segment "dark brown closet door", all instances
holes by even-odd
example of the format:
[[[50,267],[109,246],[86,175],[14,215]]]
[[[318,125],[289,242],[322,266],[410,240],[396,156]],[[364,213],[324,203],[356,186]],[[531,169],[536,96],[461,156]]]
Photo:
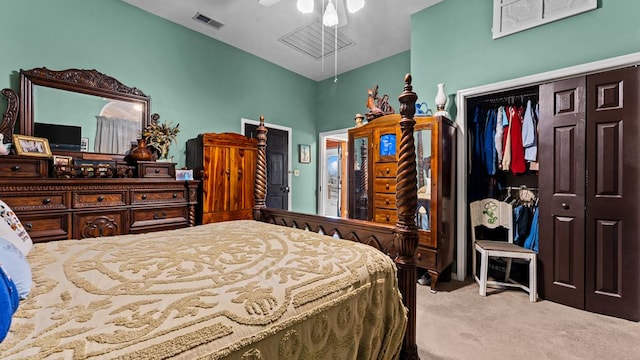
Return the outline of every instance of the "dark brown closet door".
[[[585,77],[546,84],[540,87],[539,158],[540,165],[539,178],[539,240],[539,263],[540,295],[546,299],[579,308],[584,308],[585,274],[585,238],[584,234],[585,182]]]
[[[587,167],[586,248],[586,310],[640,321],[640,285],[639,266],[640,250],[639,217],[640,209],[638,196],[640,189],[640,147],[639,70],[634,67],[587,76],[587,150]]]

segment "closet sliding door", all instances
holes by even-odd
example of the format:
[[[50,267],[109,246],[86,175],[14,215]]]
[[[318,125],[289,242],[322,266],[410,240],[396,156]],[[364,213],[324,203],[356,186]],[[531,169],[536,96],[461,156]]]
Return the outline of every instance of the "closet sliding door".
[[[547,84],[540,86],[540,108],[541,112],[539,157],[540,161],[540,246],[541,296],[552,301],[595,312],[638,321],[640,316],[640,203],[638,196],[640,189],[640,70],[636,67],[605,72]]]
[[[640,223],[640,139],[640,115],[639,68],[633,67],[587,76],[587,167],[586,228],[586,310],[634,320],[640,320]]]
[[[541,283],[540,290],[541,296],[548,300],[579,308],[584,308],[585,274],[585,234],[584,230],[585,182],[585,77],[540,85],[539,161],[539,202],[540,206],[539,229],[539,267]]]

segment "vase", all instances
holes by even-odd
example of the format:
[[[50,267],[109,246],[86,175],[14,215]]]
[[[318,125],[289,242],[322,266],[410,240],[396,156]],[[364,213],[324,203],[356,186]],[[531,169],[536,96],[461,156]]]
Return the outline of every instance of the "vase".
[[[440,83],[438,84],[437,85],[437,93],[435,99],[436,109],[436,113],[435,111],[434,116],[444,116],[448,118],[450,118],[449,112],[445,111],[445,107],[447,99],[447,96],[444,87],[444,83]]]
[[[143,138],[137,139],[138,145],[131,150],[129,154],[129,158],[131,162],[136,163],[139,161],[152,161],[152,151],[146,145],[146,140]]]

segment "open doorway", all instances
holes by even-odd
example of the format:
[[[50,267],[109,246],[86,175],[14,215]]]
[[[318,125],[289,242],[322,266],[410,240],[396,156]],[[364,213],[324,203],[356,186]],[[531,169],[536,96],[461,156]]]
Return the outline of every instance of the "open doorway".
[[[328,132],[324,132],[319,134],[320,153],[318,195],[318,214],[323,216],[348,217],[347,204],[348,199],[347,192],[347,141],[348,137],[347,132],[348,129],[341,129]]]

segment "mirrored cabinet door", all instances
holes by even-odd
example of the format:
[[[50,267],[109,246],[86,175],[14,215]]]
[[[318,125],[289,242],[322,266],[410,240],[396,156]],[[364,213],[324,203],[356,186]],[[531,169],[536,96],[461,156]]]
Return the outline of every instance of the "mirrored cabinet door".
[[[358,137],[353,139],[350,143],[352,145],[350,155],[352,152],[351,174],[350,178],[352,179],[351,188],[352,204],[350,214],[352,219],[368,220],[369,209],[368,200],[369,196],[368,192],[369,188],[368,183],[369,179],[368,168],[368,157],[369,139],[366,137]]]

